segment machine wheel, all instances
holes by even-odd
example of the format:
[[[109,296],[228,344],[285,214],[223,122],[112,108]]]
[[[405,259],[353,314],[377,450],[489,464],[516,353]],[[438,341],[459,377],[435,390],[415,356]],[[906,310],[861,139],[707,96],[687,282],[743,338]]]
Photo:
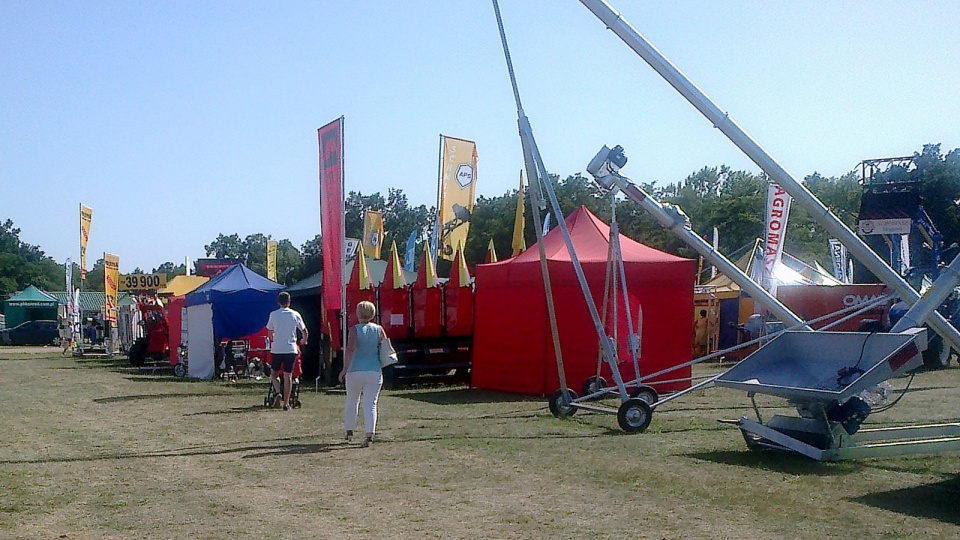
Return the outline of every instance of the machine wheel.
[[[266,408],[270,408],[271,405],[270,400],[268,397],[265,397],[263,402],[263,406]]]
[[[173,372],[174,376],[178,378],[182,378],[186,377],[187,373],[187,368],[183,362],[179,362],[173,366]]]
[[[128,357],[130,365],[136,367],[140,367],[144,365],[146,357],[147,342],[145,338],[138,338],[131,347],[128,352]]]
[[[561,389],[554,392],[550,397],[548,404],[549,410],[555,417],[562,418],[571,416],[575,413],[577,409],[565,400],[563,390]],[[567,392],[571,401],[578,398],[577,394],[572,390],[568,389]]]
[[[652,407],[659,399],[659,395],[655,389],[646,385],[641,385],[641,386],[631,389],[629,393],[631,398],[636,398],[644,401]]]
[[[948,367],[950,358],[951,350],[949,346],[945,344],[940,336],[936,335],[929,340],[928,347],[922,354],[924,365],[929,368],[940,369]]]
[[[585,380],[582,386],[582,391],[583,395],[588,395],[600,391],[608,386],[607,381],[602,377],[590,377]]]
[[[637,398],[632,398],[623,402],[619,408],[617,413],[618,425],[625,431],[629,433],[641,433],[645,431],[649,425],[652,419],[652,410],[649,404],[641,399]]]

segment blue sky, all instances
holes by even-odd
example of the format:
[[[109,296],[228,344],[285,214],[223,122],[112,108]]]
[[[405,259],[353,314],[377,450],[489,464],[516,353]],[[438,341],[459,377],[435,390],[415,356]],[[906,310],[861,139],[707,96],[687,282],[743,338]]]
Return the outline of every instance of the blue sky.
[[[344,115],[346,189],[369,193],[401,188],[413,204],[435,204],[439,134],[476,140],[479,154],[478,195],[497,196],[516,188],[522,163],[513,101],[490,1],[70,2],[1,0],[0,5],[0,219],[12,218],[25,242],[37,244],[58,261],[78,257],[79,203],[94,207],[88,266],[105,251],[119,255],[121,273],[206,256],[202,248],[220,234],[264,234],[300,245],[319,233],[316,128]],[[610,0],[616,9],[798,179],[815,171],[834,177],[854,169],[862,159],[912,154],[926,143],[942,143],[945,150],[960,147],[960,2],[687,2]],[[563,176],[581,172],[601,144],[623,144],[630,160],[623,172],[637,181],[675,182],[704,166],[726,165],[754,171],[758,169],[576,0],[502,0],[501,8],[522,97],[547,168]]]

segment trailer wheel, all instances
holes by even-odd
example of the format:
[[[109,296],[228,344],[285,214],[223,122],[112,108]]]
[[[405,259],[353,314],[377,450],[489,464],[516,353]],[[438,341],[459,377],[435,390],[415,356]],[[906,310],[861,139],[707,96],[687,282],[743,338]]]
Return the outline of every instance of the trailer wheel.
[[[182,378],[186,377],[187,373],[187,368],[183,362],[179,362],[173,366],[173,372],[174,376],[178,378]]]
[[[652,410],[649,404],[641,399],[637,398],[632,398],[623,402],[617,412],[618,425],[625,431],[629,433],[641,433],[645,431],[649,425],[652,419]]]
[[[659,395],[655,389],[646,385],[641,385],[641,386],[631,389],[629,394],[631,398],[636,398],[644,401],[652,407],[659,399]]]
[[[549,410],[555,417],[562,418],[572,416],[578,410],[565,399],[563,390],[561,389],[554,392],[550,397],[548,404]],[[570,401],[576,400],[578,398],[577,393],[569,389],[567,391]]]
[[[589,395],[597,392],[607,387],[608,385],[606,380],[602,377],[590,377],[585,380],[582,386],[582,391],[583,395]]]

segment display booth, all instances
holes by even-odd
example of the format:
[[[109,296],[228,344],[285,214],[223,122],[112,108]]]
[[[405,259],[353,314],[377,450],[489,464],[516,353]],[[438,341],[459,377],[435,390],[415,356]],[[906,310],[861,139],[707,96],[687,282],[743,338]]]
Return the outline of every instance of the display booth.
[[[235,339],[254,334],[265,326],[271,312],[277,309],[277,295],[284,286],[260,276],[242,264],[235,264],[186,296],[188,351],[188,376],[192,378],[212,378],[214,374],[214,353],[216,344],[223,339]]]
[[[475,309],[472,385],[479,388],[538,395],[550,394],[560,386],[540,263],[538,246],[534,245],[518,256],[501,262],[477,266],[475,273]],[[692,342],[693,324],[691,317],[696,266],[695,261],[664,253],[621,235],[619,239],[626,277],[631,315],[636,326],[642,308],[641,350],[639,363],[641,376],[689,361]],[[575,388],[597,372],[599,341],[561,232],[557,226],[542,239],[553,290],[560,344],[568,384]],[[608,259],[610,228],[582,206],[565,219],[595,305],[602,309]],[[618,353],[620,373],[626,381],[634,378],[632,359],[626,346],[628,332],[624,312],[620,309],[618,323]],[[686,367],[666,374],[649,383],[662,393],[689,387],[690,368]],[[605,361],[601,375],[611,382],[609,369]]]

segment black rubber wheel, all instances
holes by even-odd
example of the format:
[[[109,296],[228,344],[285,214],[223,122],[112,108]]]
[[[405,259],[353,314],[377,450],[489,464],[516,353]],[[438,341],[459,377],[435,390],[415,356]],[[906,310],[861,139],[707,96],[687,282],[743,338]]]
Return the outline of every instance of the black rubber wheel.
[[[563,391],[562,389],[556,391],[550,396],[548,404],[549,410],[555,417],[562,418],[571,416],[576,413],[576,407],[572,406],[569,402],[565,400]],[[576,400],[578,397],[575,391],[567,389],[570,401]]]
[[[146,358],[147,343],[146,338],[139,338],[131,346],[128,352],[128,357],[130,365],[136,367],[140,367],[144,365]]]
[[[589,395],[599,391],[607,387],[607,381],[602,377],[598,377],[592,376],[585,380],[582,386],[582,395]]]
[[[178,378],[182,378],[186,377],[187,373],[187,369],[183,362],[179,362],[173,366],[173,372],[174,376]]]
[[[649,404],[638,398],[632,398],[623,402],[617,412],[618,425],[625,431],[629,433],[641,433],[645,431],[649,425],[652,419],[652,410]]]
[[[629,393],[630,397],[640,399],[644,401],[652,407],[659,399],[659,395],[655,389],[646,385],[641,385],[640,387],[632,388]]]
[[[263,405],[265,408],[269,408],[270,406],[270,399],[267,397],[265,397],[263,403]]]
[[[940,369],[945,368],[949,366],[950,355],[951,351],[949,346],[944,343],[942,337],[933,334],[928,343],[928,348],[922,354],[924,365],[929,368]]]

